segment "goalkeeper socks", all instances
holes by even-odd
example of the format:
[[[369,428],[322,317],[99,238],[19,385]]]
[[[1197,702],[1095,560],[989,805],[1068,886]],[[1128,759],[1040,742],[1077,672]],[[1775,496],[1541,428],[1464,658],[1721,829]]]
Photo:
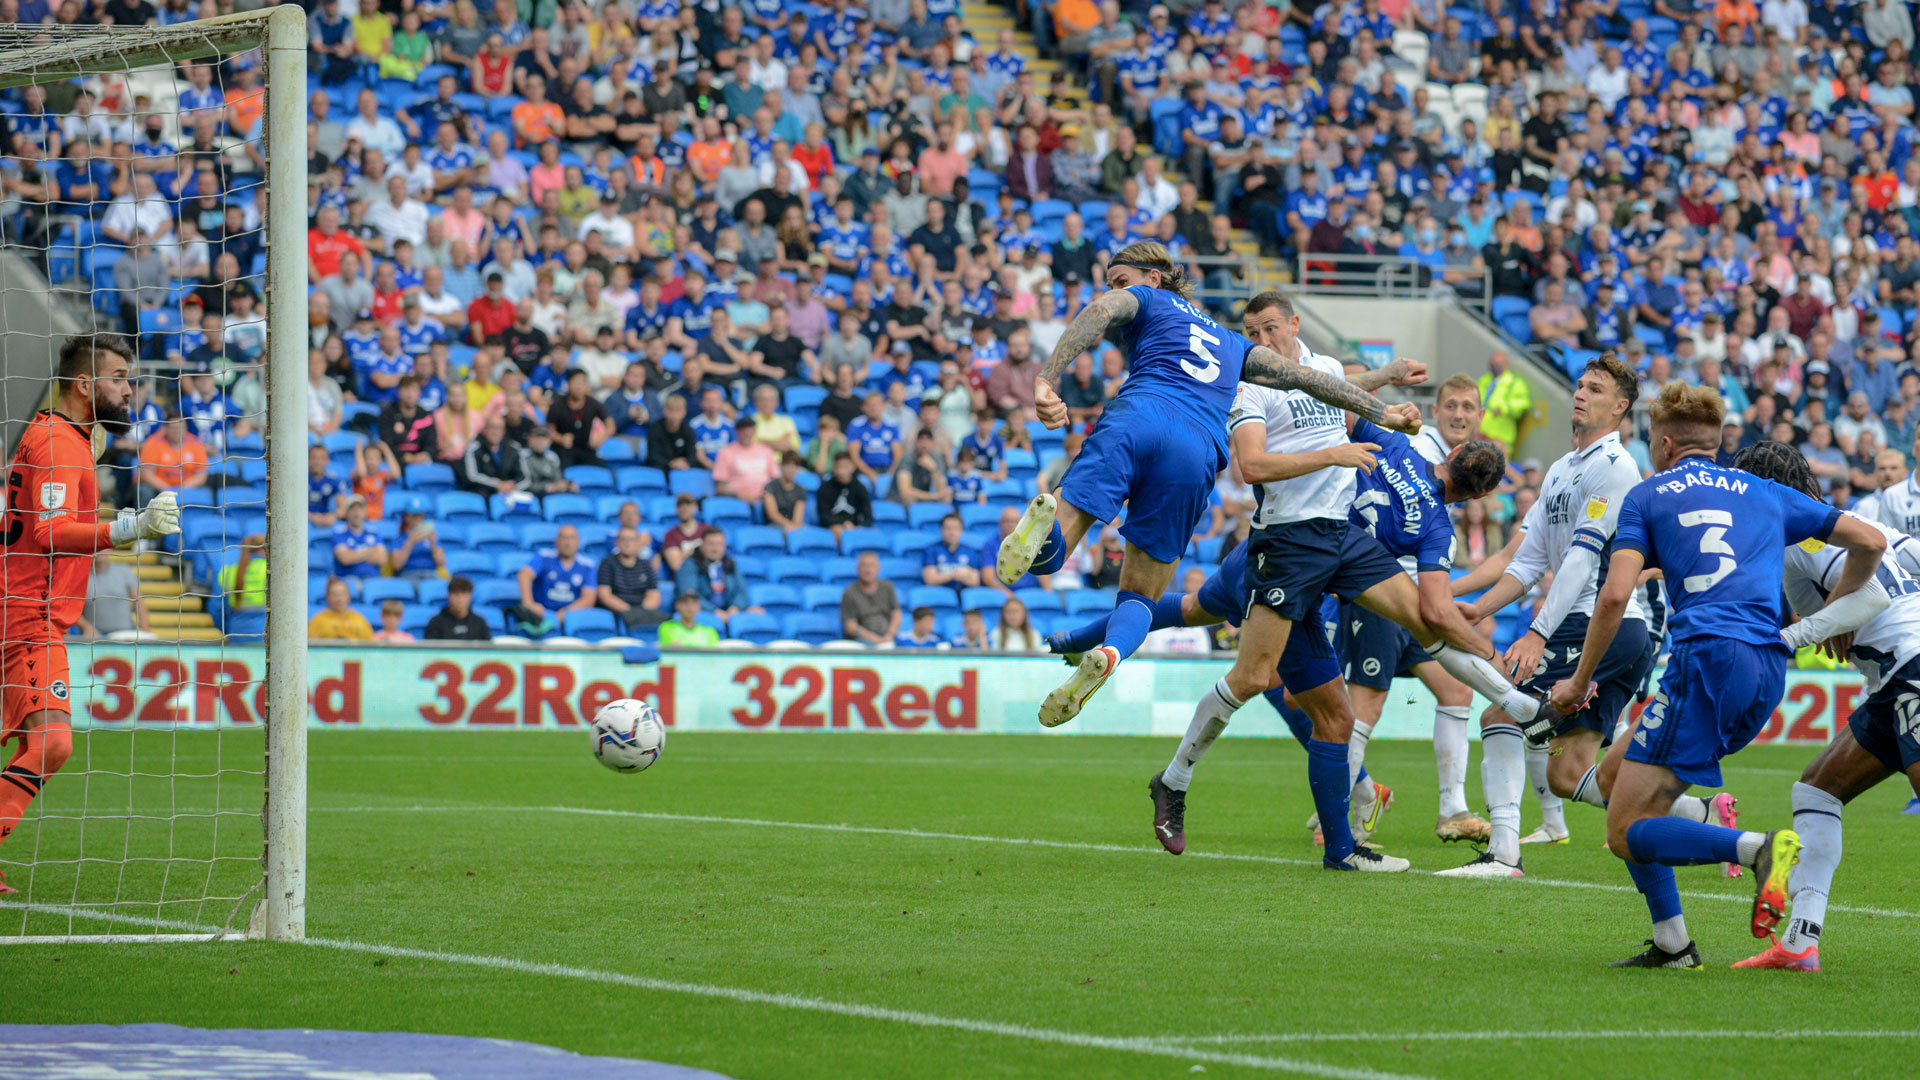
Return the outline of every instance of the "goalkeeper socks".
[[[1792,790],[1793,826],[1803,842],[1800,859],[1790,873],[1788,889],[1792,903],[1790,920],[1780,945],[1789,951],[1799,953],[1818,943],[1826,913],[1832,878],[1841,858],[1843,804],[1831,794],[1807,784],[1796,782]]]
[[[1137,651],[1152,625],[1155,602],[1136,592],[1121,590],[1118,594],[1115,610],[1110,617],[1102,644],[1113,647],[1123,660]]]
[[[1030,573],[1040,576],[1048,575],[1060,571],[1069,553],[1061,527],[1056,519],[1052,526],[1047,540],[1042,544],[1030,569]]]
[[[1308,742],[1308,779],[1325,843],[1324,860],[1330,863],[1344,862],[1352,853],[1355,847],[1349,821],[1351,783],[1348,774],[1348,745],[1313,739]]]
[[[1075,629],[1050,635],[1047,642],[1054,653],[1083,653],[1103,644],[1111,615],[1107,614]],[[1185,625],[1181,593],[1161,597],[1154,607],[1151,625],[1152,630]]]
[[[1439,816],[1448,817],[1468,812],[1464,788],[1469,760],[1468,707],[1438,706],[1435,711],[1434,726],[1434,742],[1439,788]]]
[[[1198,703],[1193,717],[1171,761],[1162,773],[1162,782],[1171,789],[1185,791],[1190,785],[1193,768],[1227,726],[1232,715],[1244,703],[1233,697],[1223,677]]]
[[[23,818],[27,807],[43,788],[45,781],[60,769],[71,756],[72,738],[70,725],[63,721],[15,733],[21,743],[9,764],[0,773],[0,841],[9,836]]]
[[[1634,821],[1627,829],[1628,848],[1633,860],[1640,863],[1670,866],[1710,865],[1716,863],[1732,863],[1745,866],[1752,865],[1765,839],[1765,833],[1749,832],[1673,817],[1661,817]]]
[[[1275,687],[1262,694],[1279,714],[1296,740],[1304,748],[1312,737],[1312,722],[1305,712],[1294,706],[1287,704],[1285,687]]]

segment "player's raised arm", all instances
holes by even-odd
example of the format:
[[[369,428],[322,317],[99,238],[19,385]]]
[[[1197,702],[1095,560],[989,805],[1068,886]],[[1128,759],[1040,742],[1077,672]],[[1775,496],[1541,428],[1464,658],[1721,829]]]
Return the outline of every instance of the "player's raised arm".
[[[1058,341],[1038,377],[1040,381],[1056,386],[1066,367],[1082,354],[1089,351],[1102,339],[1109,328],[1131,322],[1139,312],[1139,300],[1127,289],[1111,289],[1096,296],[1076,315]]]
[[[1374,395],[1341,378],[1323,373],[1301,364],[1288,362],[1272,349],[1262,345],[1253,345],[1246,354],[1242,371],[1242,381],[1281,390],[1298,390],[1323,402],[1346,410],[1389,429],[1416,433],[1421,425],[1417,406],[1410,404],[1389,406]]]

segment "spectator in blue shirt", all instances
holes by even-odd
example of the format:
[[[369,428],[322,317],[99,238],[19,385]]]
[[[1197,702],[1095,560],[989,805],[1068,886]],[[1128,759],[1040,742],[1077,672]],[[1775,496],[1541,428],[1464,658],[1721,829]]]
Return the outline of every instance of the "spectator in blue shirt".
[[[981,503],[985,500],[983,475],[977,471],[977,455],[971,448],[963,447],[957,452],[955,472],[949,474],[948,481],[951,497],[955,505],[961,505]]]
[[[388,551],[380,537],[367,527],[366,501],[358,494],[347,498],[344,513],[345,520],[336,524],[333,531],[333,571],[336,577],[379,577],[388,560]]]
[[[528,398],[539,408],[549,407],[556,398],[565,396],[571,352],[564,346],[554,346],[543,358],[543,362],[535,367],[528,377],[526,388]]]
[[[518,580],[521,601],[512,614],[530,636],[542,636],[553,631],[566,612],[592,608],[597,600],[596,569],[588,561],[579,557],[580,538],[576,528],[569,524],[559,528],[551,554],[543,551],[519,571]]]
[[[725,532],[718,527],[708,526],[702,534],[699,547],[682,562],[676,576],[676,595],[697,595],[705,607],[727,620],[742,610],[760,612],[761,608],[751,607],[748,587],[735,562],[728,553]]]
[[[947,514],[940,523],[941,540],[923,549],[922,581],[928,585],[948,585],[957,590],[980,585],[981,581],[979,551],[962,546],[963,524],[958,514]]]
[[[916,649],[944,649],[950,646],[935,633],[936,613],[933,608],[926,606],[919,606],[912,613],[912,624],[910,630],[899,637],[895,643],[896,647]]]
[[[413,360],[401,347],[398,329],[392,325],[380,329],[378,351],[363,363],[356,357],[355,364],[362,381],[361,399],[380,406],[397,399],[400,379],[413,371]]]
[[[340,513],[340,500],[350,494],[350,486],[346,480],[330,469],[330,455],[324,446],[316,444],[309,449],[309,521],[312,526],[331,528],[338,522]]]
[[[1207,99],[1204,84],[1192,81],[1186,88],[1186,102],[1176,116],[1184,148],[1184,169],[1188,176],[1196,177],[1209,175],[1206,170],[1210,145],[1219,137],[1224,109],[1218,104]]]
[[[997,481],[1007,479],[1006,443],[997,430],[998,422],[992,411],[983,409],[975,412],[975,431],[962,438],[959,452],[971,451],[975,458],[975,462],[987,479]]]
[[[727,409],[724,392],[718,386],[706,386],[700,394],[701,412],[687,422],[698,451],[710,462],[715,459],[722,448],[736,439],[732,410]]]
[[[402,515],[399,548],[391,553],[388,564],[394,576],[411,581],[434,579],[444,575],[446,563],[445,553],[438,541],[436,527],[419,511],[408,511]]]
[[[846,433],[847,442],[853,453],[857,469],[871,481],[884,474],[890,474],[899,463],[904,448],[900,428],[884,420],[886,401],[879,392],[871,392],[864,398],[862,415],[852,421]]]

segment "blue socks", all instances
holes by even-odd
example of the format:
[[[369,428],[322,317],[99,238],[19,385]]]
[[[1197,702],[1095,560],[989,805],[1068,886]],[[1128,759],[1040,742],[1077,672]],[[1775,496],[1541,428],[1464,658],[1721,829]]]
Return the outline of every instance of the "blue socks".
[[[1060,653],[1084,653],[1105,642],[1107,628],[1111,617],[1109,613],[1075,629],[1050,636],[1049,642],[1054,651]],[[1162,597],[1154,606],[1150,629],[1154,630],[1185,625],[1181,607],[1182,595],[1174,594]]]
[[[1310,739],[1306,743],[1308,755],[1308,778],[1325,845],[1324,860],[1328,863],[1343,863],[1353,852],[1355,846],[1349,823],[1351,783],[1349,773],[1347,744]]]
[[[1680,818],[1662,817],[1639,820],[1629,826],[1626,836],[1629,850],[1635,862],[1668,866],[1710,865],[1716,863],[1740,863],[1739,846],[1743,831]]]
[[[1056,519],[1052,526],[1048,539],[1041,547],[1029,572],[1035,575],[1043,576],[1058,572],[1062,567],[1069,553],[1060,525]]]
[[[1123,590],[1118,593],[1115,610],[1108,620],[1102,644],[1113,647],[1123,659],[1132,655],[1140,646],[1153,624],[1155,602],[1140,594]]]
[[[1628,863],[1627,868],[1637,888],[1644,895],[1653,923],[1658,924],[1682,914],[1680,899],[1674,872],[1670,866]]]

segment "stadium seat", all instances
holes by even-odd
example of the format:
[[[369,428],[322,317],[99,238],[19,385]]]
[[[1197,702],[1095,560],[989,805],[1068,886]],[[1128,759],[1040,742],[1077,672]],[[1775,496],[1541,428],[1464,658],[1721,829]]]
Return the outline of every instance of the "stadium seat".
[[[853,581],[857,574],[857,558],[850,556],[834,556],[821,561],[821,577],[825,582],[843,584]]]
[[[752,522],[754,517],[751,507],[743,500],[729,496],[715,495],[704,500],[702,507],[702,517],[710,523],[724,527],[731,533],[734,527]]]
[[[908,509],[908,524],[914,529],[937,529],[941,520],[947,515],[953,512],[953,507],[947,504],[929,503],[920,503]]]
[[[897,503],[889,502],[877,502],[872,507],[875,526],[884,529],[889,526],[905,526],[908,522],[908,515],[905,507]]]
[[[1115,598],[1108,592],[1082,588],[1066,590],[1062,596],[1065,613],[1069,615],[1090,615],[1103,614],[1112,610]]]
[[[617,490],[615,486],[614,475],[610,469],[604,467],[583,465],[568,467],[563,472],[564,477],[577,485],[582,494],[593,495]]]
[[[909,613],[922,606],[934,609],[936,613],[952,612],[960,609],[959,597],[951,587],[920,585],[909,589],[904,607]]]
[[[768,577],[770,581],[796,583],[815,582],[820,581],[821,573],[820,563],[814,559],[795,557],[774,557],[768,561]]]
[[[877,529],[867,528],[851,528],[842,533],[839,542],[839,550],[845,555],[853,555],[869,550],[884,554],[891,551],[891,543],[887,534]]]
[[[403,467],[403,478],[406,489],[426,493],[452,491],[455,486],[455,477],[451,466],[437,463],[409,464]]]
[[[494,520],[504,520],[516,517],[541,517],[541,506],[537,499],[530,497],[506,497],[499,495],[494,495],[487,498],[489,514]]]
[[[593,506],[596,517],[605,522],[611,523],[616,521],[623,506],[635,500],[623,494],[600,494],[593,497]],[[636,509],[640,509],[636,503]]]
[[[997,590],[986,586],[964,588],[960,594],[959,603],[963,611],[984,610],[998,611],[1005,603],[1005,595]]]
[[[830,554],[839,550],[837,542],[831,531],[824,528],[812,526],[804,526],[788,534],[786,538],[786,547],[789,554],[798,555],[813,552]]]
[[[807,408],[817,409],[829,394],[824,387],[808,385],[788,387],[784,392],[784,406],[790,414]]]
[[[476,608],[483,607],[498,607],[511,606],[519,603],[519,588],[516,582],[495,578],[475,582],[474,597],[473,602]]]
[[[500,576],[510,578],[516,576],[520,570],[532,561],[535,555],[533,551],[517,550],[500,554],[495,558],[496,571]]]
[[[941,541],[938,531],[912,531],[905,530],[892,533],[892,555],[904,556],[922,553],[930,546]]]
[[[592,501],[584,495],[564,493],[545,496],[542,505],[542,513],[546,520],[562,524],[579,524],[597,521]]]
[[[415,601],[417,596],[414,584],[407,580],[395,578],[369,578],[362,581],[360,591],[361,598],[368,604],[377,604],[388,599],[398,599],[410,603]]]
[[[524,521],[513,524],[518,540],[515,550],[534,551],[544,547],[552,547],[556,539],[560,527],[558,523],[549,521]]]
[[[1037,587],[1017,589],[1015,594],[1028,608],[1031,613],[1064,613],[1064,605],[1059,595],[1051,591]]]
[[[675,470],[668,478],[668,490],[673,494],[691,493],[703,499],[713,494],[715,489],[711,473],[703,469]]]
[[[623,466],[614,471],[614,483],[617,490],[624,493],[667,492],[668,485],[665,473],[660,469],[644,466]]]
[[[728,632],[729,636],[762,645],[784,635],[782,619],[771,614],[740,612],[729,621]]]
[[[959,511],[963,525],[967,529],[980,528],[993,530],[997,533],[1002,508],[985,504],[970,504],[960,507]]]
[[[565,613],[560,625],[561,630],[564,634],[590,641],[596,641],[614,635],[618,629],[615,613],[602,608],[588,608]]]
[[[801,603],[804,610],[815,612],[828,612],[837,613],[846,586],[816,584],[802,587],[800,591]]]
[[[416,583],[416,588],[419,602],[423,604],[440,605],[445,603],[448,590],[447,583],[444,579],[433,578],[420,581]]]
[[[760,607],[769,615],[780,616],[805,610],[800,590],[791,586],[772,584],[756,585],[752,590],[752,600],[754,605]]]
[[[1002,481],[987,480],[984,489],[988,499],[988,506],[998,509],[1011,506],[1022,510],[1033,498],[1032,485],[1026,481],[1010,478]]]
[[[511,525],[502,522],[478,521],[467,525],[467,545],[477,551],[489,555],[505,551],[518,550],[521,546],[518,531]]]
[[[639,460],[638,452],[630,441],[624,437],[610,438],[597,449],[601,460],[611,466],[615,466],[633,463]]]
[[[787,552],[785,536],[780,529],[767,526],[746,526],[729,531],[729,548],[738,553],[771,557],[783,555]]]
[[[842,627],[837,615],[829,615],[806,613],[797,613],[783,617],[780,636],[804,641],[810,645],[818,646],[841,637]]]

